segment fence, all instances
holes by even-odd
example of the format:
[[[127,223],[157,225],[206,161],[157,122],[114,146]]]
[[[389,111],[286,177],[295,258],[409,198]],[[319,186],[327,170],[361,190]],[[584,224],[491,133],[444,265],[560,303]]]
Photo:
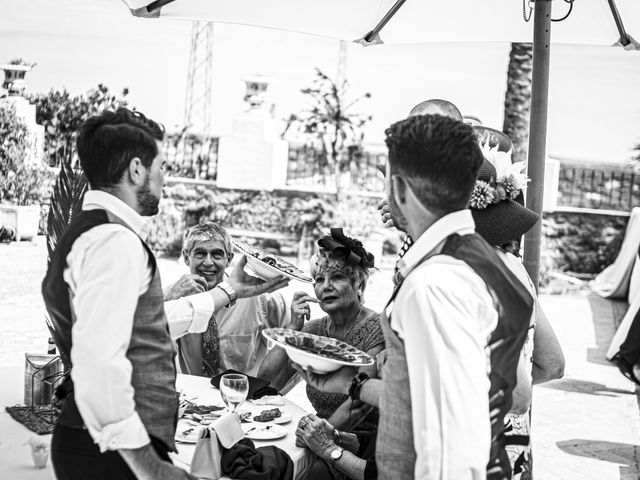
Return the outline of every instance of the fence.
[[[290,146],[287,176],[287,185],[294,186],[322,186],[330,190],[336,187],[335,171],[329,166],[321,152],[309,146],[302,146],[298,147]],[[372,192],[384,192],[384,179],[378,167],[386,163],[386,154],[380,154],[352,149],[346,154],[350,156],[347,170],[342,174],[341,185],[346,188]]]
[[[559,176],[558,206],[626,211],[636,206],[640,206],[640,176],[631,169],[615,165],[604,165],[580,166],[573,164],[561,164]]]
[[[170,176],[190,178],[204,180],[215,180],[217,175],[218,138],[209,136],[174,134],[166,137],[163,144],[163,150],[165,158],[165,169],[166,175]]]
[[[625,166],[606,164],[582,165],[578,163],[565,161],[560,164],[557,203],[558,207],[569,207],[627,211],[636,206],[640,206],[640,174]],[[164,141],[163,148],[166,160],[166,171],[168,176],[180,177],[215,181],[217,172],[218,138],[192,135],[171,135]],[[318,188],[332,191],[336,186],[335,173],[319,150],[309,146],[292,146],[289,149],[287,173],[287,185],[295,187]],[[347,153],[350,157],[348,170],[341,175],[340,184],[346,189],[380,193],[384,191],[384,179],[378,167],[386,163],[386,154],[363,151],[352,149]]]

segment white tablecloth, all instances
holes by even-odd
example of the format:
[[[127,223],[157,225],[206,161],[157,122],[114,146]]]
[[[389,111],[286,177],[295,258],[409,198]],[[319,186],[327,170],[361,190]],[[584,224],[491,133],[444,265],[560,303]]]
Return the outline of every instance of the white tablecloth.
[[[279,439],[266,441],[254,440],[256,447],[268,445],[273,445],[285,451],[292,459],[294,466],[294,479],[303,479],[310,465],[313,457],[309,450],[297,447],[295,443],[295,437],[294,433],[300,418],[308,413],[285,398],[285,406],[278,406],[284,413],[292,417],[291,421],[280,426],[287,430],[287,435]],[[209,378],[179,374],[177,380],[177,389],[188,397],[196,397],[191,400],[194,404],[206,405],[215,405],[224,406],[219,391],[212,386]],[[178,454],[172,454],[172,458],[175,464],[189,471],[189,469],[195,446],[194,444],[177,443]],[[270,405],[255,405],[250,402],[246,402],[240,406],[240,410],[250,410],[254,416],[266,409],[275,408]],[[179,423],[178,430],[187,426]]]

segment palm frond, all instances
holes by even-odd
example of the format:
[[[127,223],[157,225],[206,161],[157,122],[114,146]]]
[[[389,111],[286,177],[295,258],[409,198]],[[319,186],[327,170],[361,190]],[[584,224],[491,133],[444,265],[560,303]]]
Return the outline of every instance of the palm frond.
[[[47,224],[47,235],[48,263],[54,254],[57,243],[76,214],[81,210],[83,197],[87,189],[87,182],[84,173],[79,169],[74,169],[69,162],[62,161],[59,174],[53,188]]]

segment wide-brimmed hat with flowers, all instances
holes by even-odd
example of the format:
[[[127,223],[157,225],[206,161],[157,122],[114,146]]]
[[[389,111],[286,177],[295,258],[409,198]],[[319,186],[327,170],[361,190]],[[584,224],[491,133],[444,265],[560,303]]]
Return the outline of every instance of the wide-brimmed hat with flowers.
[[[524,193],[528,180],[523,171],[527,165],[523,162],[512,163],[512,142],[505,134],[497,130],[482,126],[473,126],[477,136],[485,158],[480,168],[477,180],[469,202],[469,206],[476,225],[476,230],[491,246],[500,246],[521,238],[540,219],[537,214],[523,205]]]

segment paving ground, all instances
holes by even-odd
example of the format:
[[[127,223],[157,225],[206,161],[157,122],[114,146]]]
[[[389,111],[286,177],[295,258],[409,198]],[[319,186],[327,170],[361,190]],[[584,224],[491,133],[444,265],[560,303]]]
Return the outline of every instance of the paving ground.
[[[576,479],[615,480],[639,479],[640,441],[640,417],[637,397],[631,383],[626,380],[603,358],[623,306],[584,291],[573,291],[562,295],[541,295],[541,301],[563,347],[567,362],[564,379],[534,388],[533,411],[534,474],[536,480],[571,480]],[[35,242],[0,244],[0,367],[24,365],[24,352],[45,352],[48,337],[44,322],[43,306],[39,291],[46,263],[46,249],[43,237],[39,237]],[[365,296],[369,306],[379,309],[389,292],[390,286],[388,281],[391,262],[387,260],[371,280]],[[179,276],[183,267],[177,262],[162,261],[163,277],[168,281]],[[293,399],[302,399],[303,393],[300,387],[292,392]],[[290,295],[300,284],[289,286],[284,296]],[[25,433],[25,441],[31,434]]]

